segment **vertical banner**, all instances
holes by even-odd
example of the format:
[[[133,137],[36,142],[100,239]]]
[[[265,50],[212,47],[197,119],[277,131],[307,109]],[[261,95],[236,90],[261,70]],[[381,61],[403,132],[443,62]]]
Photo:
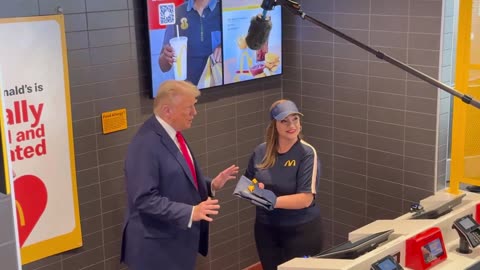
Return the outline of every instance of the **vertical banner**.
[[[5,37],[0,44],[0,72],[3,78],[2,89],[4,105],[2,118],[6,118],[7,130],[6,139],[10,146],[9,155],[14,176],[12,188],[14,192],[22,263],[24,264],[78,247],[82,245],[77,192],[70,101],[64,22],[63,15],[5,19],[0,19],[0,36]]]

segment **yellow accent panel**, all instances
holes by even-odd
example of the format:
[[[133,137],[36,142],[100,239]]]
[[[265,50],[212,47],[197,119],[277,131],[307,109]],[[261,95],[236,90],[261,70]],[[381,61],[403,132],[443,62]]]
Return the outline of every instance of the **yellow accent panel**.
[[[465,139],[465,157],[472,156],[480,155],[480,109],[471,106],[466,109],[466,116]],[[479,98],[474,98],[477,99]],[[480,168],[480,164],[479,165]]]
[[[244,5],[246,6],[230,7],[224,7],[222,8],[223,12],[240,11],[246,10],[257,9],[261,7],[260,5]]]
[[[460,99],[454,98],[454,105],[452,131],[451,168],[450,187],[449,192],[456,194],[459,193],[459,187],[461,183],[480,186],[480,110],[464,103]],[[480,54],[478,50],[480,38],[480,17],[478,14],[480,0],[466,0],[460,2],[457,51],[456,64],[456,88],[461,92],[469,95],[478,101],[480,98]]]
[[[465,170],[465,175],[463,175],[467,178],[479,178],[480,176],[480,155],[476,155],[478,156],[467,156],[464,158]]]
[[[0,129],[1,139],[2,141],[0,142],[3,150],[3,154],[2,152],[4,162],[2,170],[4,170],[5,180],[4,178],[5,183],[1,183],[1,185],[5,185],[5,190],[6,194],[10,194],[10,174],[9,170],[8,161],[10,160],[10,156],[8,155],[7,146],[7,134],[5,134],[5,128],[4,124],[5,122],[3,118],[3,114],[0,114],[2,118],[1,120],[0,118]],[[1,81],[0,84],[0,94],[2,94],[1,100],[0,103],[0,112],[4,112],[3,103],[3,92],[1,89]],[[0,80],[1,78],[1,73],[0,75]]]

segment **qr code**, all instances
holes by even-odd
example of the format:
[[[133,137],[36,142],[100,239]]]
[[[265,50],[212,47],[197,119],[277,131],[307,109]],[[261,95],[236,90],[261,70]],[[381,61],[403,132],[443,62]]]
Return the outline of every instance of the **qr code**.
[[[159,24],[162,25],[168,25],[175,24],[175,7],[174,3],[170,3],[166,4],[161,4],[158,6],[159,12]]]

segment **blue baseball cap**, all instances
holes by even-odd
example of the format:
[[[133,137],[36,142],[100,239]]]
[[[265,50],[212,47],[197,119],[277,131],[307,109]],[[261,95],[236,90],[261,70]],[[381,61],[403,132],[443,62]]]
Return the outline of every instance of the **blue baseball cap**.
[[[284,119],[288,116],[292,114],[298,114],[303,116],[303,114],[299,112],[299,111],[295,103],[289,100],[284,100],[286,101],[281,102],[274,107],[271,111],[271,117],[272,121],[274,119],[279,121]]]

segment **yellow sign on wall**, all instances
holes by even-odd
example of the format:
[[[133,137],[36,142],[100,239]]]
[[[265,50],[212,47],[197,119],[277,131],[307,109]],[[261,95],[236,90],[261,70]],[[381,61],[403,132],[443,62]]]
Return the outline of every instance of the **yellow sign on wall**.
[[[0,19],[0,36],[9,38],[8,42],[0,42],[1,76],[3,105],[0,109],[2,122],[6,129],[2,135],[3,141],[3,157],[10,160],[12,180],[9,189],[13,195],[17,220],[18,242],[20,248],[22,264],[26,264],[43,258],[82,246],[82,237],[80,223],[75,164],[67,56],[64,21],[63,15]]]
[[[124,109],[120,109],[112,111],[102,113],[102,124],[103,134],[106,134],[118,131],[127,129],[128,125],[127,124],[127,112],[125,108]]]

